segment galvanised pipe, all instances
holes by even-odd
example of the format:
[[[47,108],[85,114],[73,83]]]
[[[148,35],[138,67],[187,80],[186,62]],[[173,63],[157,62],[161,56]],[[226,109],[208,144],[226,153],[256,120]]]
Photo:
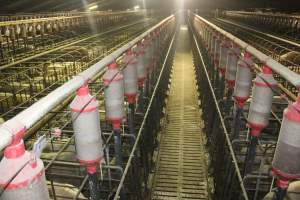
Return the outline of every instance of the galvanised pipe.
[[[136,57],[132,49],[129,49],[124,57],[122,61],[126,66],[123,70],[124,80],[124,94],[127,98],[128,103],[130,104],[134,104],[136,100],[136,96],[138,91],[138,86],[137,69],[137,65],[136,67],[137,62]]]
[[[219,69],[220,55],[221,51],[220,53],[221,47],[221,36],[218,32],[216,38],[215,43],[215,47],[213,55],[214,63],[213,61],[215,69],[217,71]]]
[[[77,90],[77,94],[70,106],[72,113],[72,121],[75,137],[75,142],[77,158],[80,163],[86,166],[87,173],[89,178],[89,184],[90,194],[91,200],[98,200],[100,197],[98,180],[97,175],[97,167],[100,163],[103,158],[103,148],[101,134],[101,130],[99,122],[99,114],[98,103],[96,99],[89,94],[89,90],[87,85],[86,85]]]
[[[228,42],[226,38],[223,38],[221,44],[220,52],[219,67],[219,71],[221,76],[224,77],[226,72],[227,65],[228,53]]]
[[[273,96],[273,88],[277,86],[277,83],[274,78],[272,74],[272,70],[268,66],[264,66],[262,72],[263,73],[258,74],[254,81],[254,85],[252,91],[252,100],[249,109],[247,122],[251,130],[250,133],[250,142],[247,151],[246,157],[245,159],[244,176],[251,172],[253,164],[255,160],[256,152],[256,147],[258,143],[258,138],[260,135],[262,130],[267,126],[269,122],[269,118],[271,111]]]
[[[215,31],[223,35],[234,42],[244,50],[248,52],[264,64],[268,66],[275,72],[291,83],[293,85],[297,87],[297,88],[300,87],[300,75],[290,70],[285,66],[276,61],[270,57],[266,55],[249,44],[245,42],[231,34],[225,31],[212,23],[201,17],[190,12],[190,13],[194,18],[200,22],[204,23]]]
[[[86,81],[93,78],[97,74],[103,70],[109,64],[129,49],[133,47],[137,43],[150,33],[154,31],[162,26],[166,26],[176,18],[172,15],[162,21],[134,39],[104,58],[100,61],[96,63],[86,70],[80,73],[72,79],[67,82],[38,101],[28,108],[17,115],[11,119],[20,123],[27,129],[28,129],[32,126],[59,104],[65,99],[86,83]],[[0,150],[11,144],[14,136],[14,133],[6,129],[5,130],[1,125],[0,130]],[[8,122],[6,122],[3,125],[4,125]]]
[[[237,67],[236,77],[234,91],[234,97],[236,105],[240,108],[243,108],[245,103],[249,97],[250,95],[250,91],[252,83],[252,78],[251,67],[252,69],[254,63],[253,60],[248,52],[243,52],[243,57],[238,60]]]
[[[237,68],[238,56],[239,56],[241,52],[240,53],[240,48],[236,47],[234,43],[233,42],[230,46],[230,50],[227,51],[228,55],[228,57],[226,67],[225,78],[228,88],[232,90],[233,89],[235,85],[235,81]]]
[[[211,35],[211,40],[209,41],[210,43],[210,51],[211,61],[213,64],[214,59],[213,55],[214,57],[215,47],[216,39],[216,35],[212,30]]]
[[[143,87],[144,83],[145,80],[147,76],[146,65],[146,60],[144,58],[145,50],[144,46],[142,42],[139,42],[136,47],[135,50],[135,54],[137,58],[136,66],[137,70],[138,85],[141,89]]]
[[[106,119],[112,124],[113,128],[115,145],[116,163],[118,166],[122,166],[122,149],[120,132],[120,128],[122,121],[125,117],[124,104],[124,84],[123,75],[119,73],[117,63],[113,62],[108,65],[108,69],[103,77],[104,84],[106,87],[104,91],[105,101]]]

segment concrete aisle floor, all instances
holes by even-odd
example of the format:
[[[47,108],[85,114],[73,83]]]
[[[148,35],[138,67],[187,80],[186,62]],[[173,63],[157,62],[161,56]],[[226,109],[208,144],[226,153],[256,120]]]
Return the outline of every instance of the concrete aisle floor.
[[[161,138],[157,164],[154,179],[154,185],[152,191],[152,199],[158,200],[195,199],[208,199],[207,184],[206,159],[204,143],[204,137],[201,131],[201,113],[198,104],[198,94],[196,84],[196,80],[193,63],[189,33],[186,25],[181,25],[180,32],[178,37],[174,63],[171,79],[171,86],[166,108],[167,110],[167,124],[165,129],[162,134]]]

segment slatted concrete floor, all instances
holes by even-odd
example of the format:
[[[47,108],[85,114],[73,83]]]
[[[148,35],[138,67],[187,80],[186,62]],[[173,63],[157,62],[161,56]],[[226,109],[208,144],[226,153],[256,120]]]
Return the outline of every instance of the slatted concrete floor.
[[[208,199],[207,186],[207,178],[203,136],[201,132],[201,126],[200,111],[198,105],[198,96],[196,86],[196,80],[192,60],[192,56],[188,32],[185,25],[181,25],[177,46],[172,74],[171,85],[167,106],[167,124],[161,138],[157,165],[154,180],[154,186],[152,192],[152,199],[159,200],[169,200],[184,199],[188,200],[197,199]]]

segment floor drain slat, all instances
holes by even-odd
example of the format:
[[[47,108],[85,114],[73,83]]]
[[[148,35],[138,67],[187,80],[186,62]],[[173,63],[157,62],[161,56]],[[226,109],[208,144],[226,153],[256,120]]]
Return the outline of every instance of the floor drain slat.
[[[166,105],[168,123],[165,128],[161,138],[156,170],[154,177],[154,185],[152,189],[152,199],[155,200],[198,199],[208,199],[207,184],[207,177],[205,156],[203,140],[203,136],[201,130],[200,110],[198,106],[198,97],[196,84],[196,80],[193,67],[192,55],[189,42],[188,32],[181,28],[179,36],[172,74],[170,89],[167,106]]]

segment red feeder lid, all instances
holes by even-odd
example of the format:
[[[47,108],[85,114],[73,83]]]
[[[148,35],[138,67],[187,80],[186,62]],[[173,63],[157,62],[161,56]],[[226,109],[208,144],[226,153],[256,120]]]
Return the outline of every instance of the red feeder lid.
[[[108,64],[108,69],[104,75],[103,77],[104,85],[107,86],[111,83],[109,82],[117,82],[123,80],[123,75],[118,71],[118,67],[116,62],[114,62],[109,65]]]
[[[125,93],[124,95],[128,98],[127,99],[128,103],[132,104],[135,103],[135,99],[137,94],[136,93],[132,94]]]
[[[272,74],[272,70],[269,67],[265,66],[264,66],[262,71],[264,71],[258,75],[255,79],[254,82],[256,86],[263,87],[273,87],[277,86],[277,82],[274,78]]]
[[[272,69],[267,66],[263,66],[262,72],[264,73],[262,74],[272,74]]]
[[[250,122],[248,122],[249,129],[250,127],[251,129],[250,133],[252,137],[253,136],[256,137],[260,136],[261,132],[267,125],[268,124],[258,124]]]
[[[116,62],[112,62],[112,63],[108,65],[108,69],[117,69],[118,67],[118,66]]]
[[[122,62],[127,65],[128,64],[136,64],[137,61],[133,51],[131,50],[133,49],[129,49],[126,53],[126,54],[123,58]]]
[[[236,103],[239,108],[243,108],[245,104],[245,103],[249,97],[242,97],[234,96],[234,99]]]
[[[70,107],[72,112],[91,112],[95,111],[98,107],[98,102],[94,97],[89,94],[89,90],[87,85],[84,86],[77,90],[77,94],[73,101],[71,102]]]

